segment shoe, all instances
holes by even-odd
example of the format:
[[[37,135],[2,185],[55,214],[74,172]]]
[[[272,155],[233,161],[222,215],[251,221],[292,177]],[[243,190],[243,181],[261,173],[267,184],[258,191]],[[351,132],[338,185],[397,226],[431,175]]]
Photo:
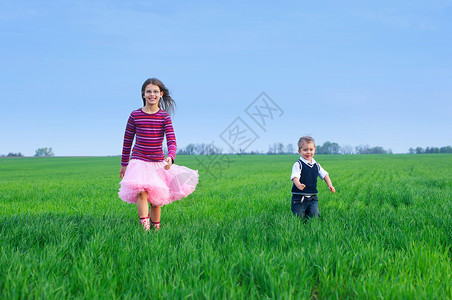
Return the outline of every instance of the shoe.
[[[152,228],[157,231],[160,229],[160,222],[153,222],[152,220]]]
[[[143,227],[144,232],[145,231],[149,231],[150,229],[150,222],[148,217],[146,218],[140,218],[140,223]]]

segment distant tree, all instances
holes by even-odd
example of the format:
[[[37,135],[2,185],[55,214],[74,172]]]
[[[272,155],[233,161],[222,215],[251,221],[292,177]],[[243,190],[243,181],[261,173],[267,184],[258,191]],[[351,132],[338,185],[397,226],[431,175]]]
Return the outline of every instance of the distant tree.
[[[256,155],[260,155],[265,154],[261,151],[257,150],[251,150],[253,151],[249,152],[249,154]]]
[[[41,148],[37,149],[34,156],[37,157],[49,157],[54,156],[54,154],[51,146],[50,148],[44,147],[46,148]]]
[[[323,151],[322,145],[316,145],[316,152],[314,153],[319,154],[325,154]]]
[[[334,142],[331,145],[331,153],[334,154],[340,154],[341,152],[341,148],[338,143]]]
[[[200,143],[202,144],[196,144],[190,143],[192,144],[188,144],[185,148],[179,148],[177,152],[177,154],[182,155],[215,155],[222,154],[223,150],[212,143],[210,144]]]
[[[203,143],[201,144],[196,144],[195,147],[195,154],[201,155],[205,155],[207,151],[207,145]]]
[[[359,145],[361,146],[356,146],[355,149],[356,154],[370,154],[369,145]]]
[[[268,154],[276,154],[277,152],[277,143],[272,144],[274,145],[269,145],[269,149],[267,153]]]
[[[425,149],[421,147],[411,148],[409,149],[409,153],[412,154],[417,154],[436,153],[452,153],[452,147],[450,146],[445,146],[443,147],[426,147]]]
[[[322,145],[316,145],[316,154],[329,154],[328,151],[328,149],[323,147],[324,144],[326,147],[325,143]]]
[[[209,155],[218,155],[223,153],[223,149],[217,146],[212,143],[210,144],[209,145],[209,149],[208,147],[209,153]]]
[[[296,152],[294,148],[294,145],[290,143],[286,145],[286,153],[289,154],[295,154]]]
[[[12,152],[8,153],[7,157],[23,157],[23,156],[20,152],[18,153],[10,153]]]
[[[333,154],[333,149],[334,147],[332,142],[328,141],[326,141],[323,145],[323,147],[322,145],[324,152],[325,150],[325,154]]]
[[[450,146],[444,146],[446,147],[441,147],[440,149],[440,153],[452,153],[452,147]]]
[[[373,147],[369,149],[370,154],[385,154],[387,153],[385,149],[384,148],[380,146],[375,146],[377,147]]]
[[[285,147],[283,143],[278,143],[277,150],[278,154],[284,154],[285,152]]]
[[[196,146],[195,145],[191,143],[192,144],[188,144],[185,149],[186,154],[185,152],[185,154],[191,155],[195,155],[196,150]]]
[[[285,152],[285,147],[283,143],[279,142],[277,143],[272,144],[274,145],[269,145],[269,149],[267,153],[268,154],[284,154]]]
[[[356,153],[359,154],[385,154],[392,153],[392,150],[385,150],[383,147],[379,146],[373,147],[369,147],[369,145],[361,145],[356,147],[355,146]]]
[[[217,155],[222,153],[222,149],[214,145],[213,143],[209,144],[201,143],[203,144],[196,144],[195,147],[195,153],[199,155]]]
[[[344,154],[353,154],[353,147],[349,145],[344,145],[346,146],[342,146],[341,149],[341,153]]]
[[[341,152],[341,148],[338,143],[334,142],[327,141],[320,145],[316,146],[316,153],[319,154],[340,154]]]

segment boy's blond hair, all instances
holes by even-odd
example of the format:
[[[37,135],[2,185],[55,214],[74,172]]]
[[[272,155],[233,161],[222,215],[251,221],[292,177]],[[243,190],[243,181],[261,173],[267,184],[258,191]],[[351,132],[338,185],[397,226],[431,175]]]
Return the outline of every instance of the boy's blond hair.
[[[311,143],[311,141],[314,145],[315,147],[315,143],[314,139],[310,136],[304,136],[300,138],[298,142],[298,149],[302,149],[303,142],[304,143]]]

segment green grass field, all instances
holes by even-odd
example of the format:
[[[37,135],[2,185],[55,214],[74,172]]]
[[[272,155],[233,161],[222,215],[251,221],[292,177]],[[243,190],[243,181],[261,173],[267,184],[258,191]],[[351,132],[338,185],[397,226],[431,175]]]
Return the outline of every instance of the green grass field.
[[[332,195],[324,182],[318,181],[321,218],[303,222],[290,214],[290,169],[299,156],[232,156],[210,157],[177,156],[177,163],[200,171],[200,182],[193,195],[162,208],[162,229],[158,232],[143,232],[138,222],[136,207],[118,199],[120,157],[82,158],[0,158],[0,294],[2,299],[65,299],[70,298],[103,299],[321,299],[329,298],[378,299],[452,299],[452,154],[433,155],[386,155],[316,156],[317,161],[328,171],[337,192]]]

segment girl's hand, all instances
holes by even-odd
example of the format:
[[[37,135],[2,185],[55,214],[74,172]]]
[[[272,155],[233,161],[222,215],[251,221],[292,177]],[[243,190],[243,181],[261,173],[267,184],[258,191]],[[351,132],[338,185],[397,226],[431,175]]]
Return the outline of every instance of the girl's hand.
[[[165,160],[167,163],[168,164],[163,167],[167,170],[169,170],[171,166],[173,163],[172,164],[172,159],[171,157],[167,157]]]
[[[335,193],[335,190],[334,185],[333,187],[332,185],[328,187],[331,192],[334,193]]]
[[[127,166],[121,166],[120,173],[121,180],[123,178],[126,171]]]

